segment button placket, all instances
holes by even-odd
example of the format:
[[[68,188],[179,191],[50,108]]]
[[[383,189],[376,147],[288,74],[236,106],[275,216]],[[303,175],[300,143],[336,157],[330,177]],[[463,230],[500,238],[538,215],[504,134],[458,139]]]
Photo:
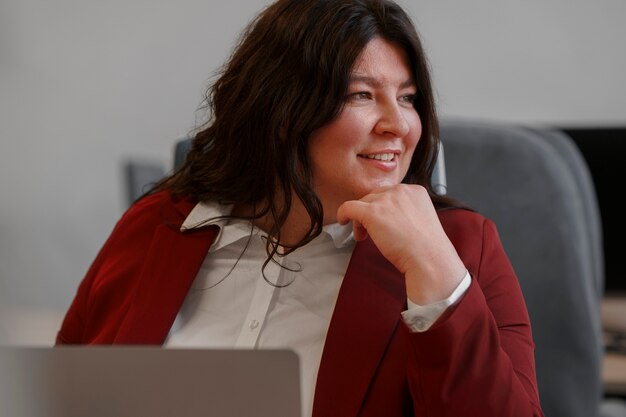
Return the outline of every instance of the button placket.
[[[267,283],[260,272],[256,282],[255,290],[245,320],[244,320],[238,337],[235,343],[235,347],[244,348],[253,348],[257,345],[261,330],[265,321],[272,298],[276,287]],[[265,276],[272,282],[276,282],[280,273],[280,266],[270,261],[265,268]]]

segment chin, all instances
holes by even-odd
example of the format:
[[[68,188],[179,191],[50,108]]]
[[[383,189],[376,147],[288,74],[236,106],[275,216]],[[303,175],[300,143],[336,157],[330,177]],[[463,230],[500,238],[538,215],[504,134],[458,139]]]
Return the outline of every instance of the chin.
[[[397,184],[400,182],[395,179],[391,179],[385,178],[386,179],[381,179],[374,181],[373,181],[366,187],[363,188],[366,190],[363,195],[369,194],[373,190],[378,188],[392,186]]]

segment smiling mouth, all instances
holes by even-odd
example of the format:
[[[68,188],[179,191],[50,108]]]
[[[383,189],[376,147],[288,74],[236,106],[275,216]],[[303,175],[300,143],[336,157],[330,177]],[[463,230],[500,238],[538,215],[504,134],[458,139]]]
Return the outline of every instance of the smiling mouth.
[[[376,154],[359,154],[358,156],[363,158],[370,159],[387,162],[394,161],[397,154],[393,153],[378,153]]]

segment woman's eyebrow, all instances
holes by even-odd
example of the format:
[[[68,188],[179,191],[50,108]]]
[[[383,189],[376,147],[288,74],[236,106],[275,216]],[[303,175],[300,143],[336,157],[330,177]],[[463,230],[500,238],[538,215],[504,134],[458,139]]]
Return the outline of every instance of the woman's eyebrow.
[[[379,88],[382,87],[382,83],[378,79],[371,77],[363,75],[354,74],[349,77],[349,83],[357,82],[361,82],[371,86],[375,88]],[[401,88],[405,88],[417,85],[413,79],[408,79],[401,83],[399,87]]]

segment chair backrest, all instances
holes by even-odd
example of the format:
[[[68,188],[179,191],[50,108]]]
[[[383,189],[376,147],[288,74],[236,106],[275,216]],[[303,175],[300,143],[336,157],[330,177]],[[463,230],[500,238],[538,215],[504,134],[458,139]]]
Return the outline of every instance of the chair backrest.
[[[192,139],[188,137],[183,137],[176,141],[174,148],[173,163],[174,170],[176,170],[182,166],[185,161],[187,155],[191,148]]]
[[[124,176],[126,188],[126,203],[129,206],[149,190],[152,185],[163,178],[166,174],[166,170],[159,162],[151,161],[128,160],[124,164]]]
[[[600,306],[603,284],[603,266],[600,216],[591,176],[580,152],[570,138],[559,132],[482,121],[444,120],[441,127],[441,137],[446,149],[447,185],[448,195],[463,201],[481,213],[495,221],[505,248],[517,273],[529,311],[536,347],[535,351],[537,374],[540,396],[545,415],[551,417],[597,417],[602,394],[601,367],[603,351],[601,331]]]
[[[504,246],[518,275],[531,318],[536,346],[536,364],[540,395],[545,415],[551,417],[597,417],[602,394],[601,372],[602,344],[599,306],[603,285],[603,264],[600,216],[592,180],[584,159],[570,138],[561,132],[486,122],[455,120],[443,120],[441,127],[442,145],[431,182],[436,192],[458,198],[496,222]],[[176,142],[174,152],[174,170],[182,165],[191,146],[191,138],[181,138]]]

